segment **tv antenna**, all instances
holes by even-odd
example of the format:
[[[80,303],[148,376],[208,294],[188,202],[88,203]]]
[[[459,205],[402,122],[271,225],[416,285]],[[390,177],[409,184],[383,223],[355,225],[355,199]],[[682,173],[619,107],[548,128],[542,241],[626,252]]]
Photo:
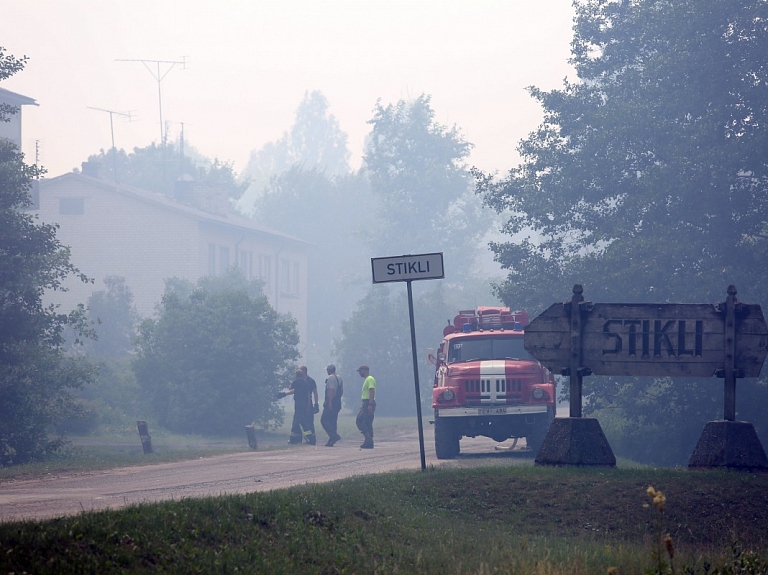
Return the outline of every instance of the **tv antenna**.
[[[161,85],[162,81],[170,72],[174,68],[178,65],[182,65],[182,69],[186,69],[186,57],[182,57],[181,61],[148,60],[142,59],[118,59],[115,61],[134,62],[141,62],[154,78],[157,82],[158,90],[159,116],[160,124],[160,146],[164,147],[166,140],[166,132],[164,128],[162,106],[162,100]],[[154,63],[155,69],[149,65]]]
[[[112,145],[111,149],[112,157],[114,182],[117,182],[116,153],[115,140],[114,135],[113,116],[116,115],[128,118],[129,122],[132,118],[132,114],[131,111],[123,112],[93,107],[87,107],[90,109],[102,112],[108,113],[110,118],[111,141]]]

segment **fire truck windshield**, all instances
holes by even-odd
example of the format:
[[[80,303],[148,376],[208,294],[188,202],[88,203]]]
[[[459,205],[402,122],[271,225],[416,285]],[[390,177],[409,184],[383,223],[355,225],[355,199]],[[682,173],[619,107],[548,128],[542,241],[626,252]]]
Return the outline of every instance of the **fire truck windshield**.
[[[524,348],[524,339],[520,336],[512,337],[508,336],[490,335],[486,337],[469,337],[452,341],[449,348],[448,363],[463,362],[482,360],[496,360],[511,359],[536,361]]]

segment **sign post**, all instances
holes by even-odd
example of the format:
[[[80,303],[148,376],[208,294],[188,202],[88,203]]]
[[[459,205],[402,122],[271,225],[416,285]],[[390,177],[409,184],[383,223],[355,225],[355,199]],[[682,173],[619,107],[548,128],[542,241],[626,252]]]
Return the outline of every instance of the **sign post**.
[[[419,380],[412,293],[412,281],[417,280],[440,279],[444,278],[443,253],[427,253],[429,254],[410,255],[376,258],[371,259],[373,283],[406,282],[408,301],[416,401],[421,463],[422,471],[426,470],[426,465],[421,406],[421,400]]]
[[[554,304],[532,321],[525,329],[525,349],[553,372],[571,376],[570,418],[581,418],[581,375],[596,375],[678,377],[720,377],[724,379],[724,421],[735,421],[735,378],[758,377],[768,351],[768,328],[759,305],[737,303],[735,286],[729,286],[727,300],[719,305],[701,304],[595,304],[583,301],[581,285],[575,285],[572,301],[561,304]],[[757,439],[762,461],[766,457]]]

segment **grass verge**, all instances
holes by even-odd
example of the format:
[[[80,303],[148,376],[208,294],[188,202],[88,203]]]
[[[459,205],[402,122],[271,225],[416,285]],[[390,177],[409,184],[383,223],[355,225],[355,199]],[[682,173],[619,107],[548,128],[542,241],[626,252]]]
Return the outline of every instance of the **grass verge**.
[[[424,472],[398,472],[268,492],[142,505],[114,511],[94,512],[49,521],[0,524],[0,573],[216,573],[325,574],[342,573],[507,574],[682,573],[694,574],[761,573],[768,571],[768,474],[675,470],[512,467],[428,470]],[[665,495],[662,507],[646,491],[651,484]]]

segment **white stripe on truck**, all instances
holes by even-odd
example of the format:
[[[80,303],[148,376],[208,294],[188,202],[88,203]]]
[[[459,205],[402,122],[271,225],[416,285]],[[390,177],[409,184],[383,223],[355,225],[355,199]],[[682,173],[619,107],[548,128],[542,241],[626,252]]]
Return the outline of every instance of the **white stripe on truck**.
[[[501,391],[497,392],[496,381],[500,379],[506,379],[506,360],[486,360],[480,362],[480,378],[486,382],[486,390],[483,389],[481,403],[486,404],[506,403],[506,393]]]

